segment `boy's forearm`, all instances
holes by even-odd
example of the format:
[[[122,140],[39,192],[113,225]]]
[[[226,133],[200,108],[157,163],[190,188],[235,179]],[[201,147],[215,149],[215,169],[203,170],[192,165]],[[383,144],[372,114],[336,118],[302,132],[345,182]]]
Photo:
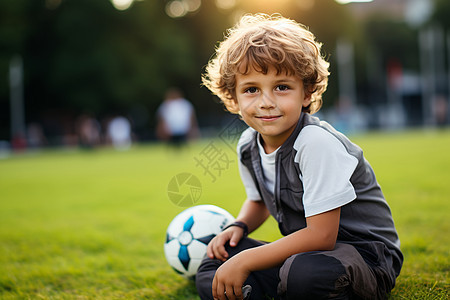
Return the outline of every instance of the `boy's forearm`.
[[[257,229],[269,216],[269,212],[266,207],[263,201],[254,201],[247,199],[244,203],[236,220],[236,221],[240,221],[245,223],[248,227],[249,233]]]
[[[314,222],[307,227],[282,238],[272,243],[246,250],[241,253],[244,256],[242,260],[250,272],[274,267],[281,264],[289,257],[295,254],[304,252],[324,250],[330,250],[334,249],[337,235],[339,220],[340,208],[325,214],[330,214],[325,220],[321,220],[318,224]]]
[[[246,258],[244,260],[249,270],[254,271],[271,268],[281,264],[289,257],[298,253],[319,250],[328,250],[326,249],[321,249],[320,245],[316,245],[316,239],[311,236],[308,237],[307,229],[303,229],[279,240],[275,242],[258,247],[247,250],[243,252]],[[303,242],[298,242],[299,238]]]

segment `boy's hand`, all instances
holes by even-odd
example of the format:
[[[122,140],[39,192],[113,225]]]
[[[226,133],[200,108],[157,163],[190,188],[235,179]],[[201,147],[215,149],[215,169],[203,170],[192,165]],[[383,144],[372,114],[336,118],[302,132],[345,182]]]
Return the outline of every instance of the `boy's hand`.
[[[242,228],[236,226],[232,226],[222,232],[211,240],[207,247],[207,254],[210,259],[216,258],[222,261],[224,261],[228,258],[228,254],[225,249],[225,245],[228,241],[231,247],[235,247],[242,238],[244,233]]]
[[[246,255],[241,252],[230,259],[217,269],[212,285],[212,293],[214,299],[227,300],[242,300],[243,298],[242,288],[245,281],[250,274],[250,270],[246,267],[244,262],[246,258],[242,258]]]

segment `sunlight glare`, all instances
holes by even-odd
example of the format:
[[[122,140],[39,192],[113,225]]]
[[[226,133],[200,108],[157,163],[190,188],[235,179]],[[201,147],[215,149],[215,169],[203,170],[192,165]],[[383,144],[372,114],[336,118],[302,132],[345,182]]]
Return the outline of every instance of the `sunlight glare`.
[[[189,13],[193,13],[200,9],[201,5],[201,0],[173,0],[169,2],[168,2],[165,7],[165,11],[168,16],[172,18],[178,18],[183,17]]]
[[[226,10],[233,8],[236,4],[236,0],[215,0],[216,6],[221,9]]]
[[[134,0],[111,0],[112,3],[114,7],[118,10],[125,10],[129,8],[132,4]]]
[[[183,1],[188,12],[194,12],[198,10],[200,8],[201,4],[201,0],[185,0]]]
[[[296,3],[297,7],[302,10],[306,11],[312,9],[315,3],[315,0],[297,0]]]
[[[184,4],[180,1],[174,0],[175,1],[168,2],[165,8],[167,15],[173,18],[177,18],[182,17],[187,14],[187,10]]]

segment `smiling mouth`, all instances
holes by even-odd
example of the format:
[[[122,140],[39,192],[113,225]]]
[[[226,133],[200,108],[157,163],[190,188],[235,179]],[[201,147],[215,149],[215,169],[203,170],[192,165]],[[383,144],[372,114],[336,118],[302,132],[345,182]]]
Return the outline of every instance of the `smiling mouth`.
[[[265,121],[273,121],[278,119],[282,116],[280,115],[274,115],[272,116],[257,116],[257,118],[262,120]]]

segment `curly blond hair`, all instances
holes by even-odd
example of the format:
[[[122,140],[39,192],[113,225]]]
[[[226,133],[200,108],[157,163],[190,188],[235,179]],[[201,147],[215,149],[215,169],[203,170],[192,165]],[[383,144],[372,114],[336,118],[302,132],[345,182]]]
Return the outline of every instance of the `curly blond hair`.
[[[329,73],[328,69],[329,64],[321,55],[321,43],[317,42],[314,35],[304,26],[292,20],[276,15],[258,14],[254,15],[244,15],[236,26],[228,30],[225,39],[221,42],[216,50],[216,55],[210,60],[202,77],[203,84],[222,100],[227,110],[233,113],[237,113],[235,103],[236,73],[247,74],[252,68],[266,75],[270,67],[274,67],[278,74],[284,73],[297,76],[302,80],[307,95],[311,97],[311,104],[302,111],[312,114],[318,111],[322,105],[322,95],[327,87]]]

